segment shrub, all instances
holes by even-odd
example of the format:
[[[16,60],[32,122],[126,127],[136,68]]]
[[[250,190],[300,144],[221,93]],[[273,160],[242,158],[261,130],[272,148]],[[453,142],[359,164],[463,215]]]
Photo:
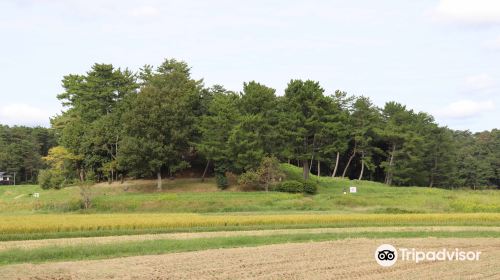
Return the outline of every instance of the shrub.
[[[259,175],[257,172],[253,171],[248,171],[244,173],[239,176],[238,180],[238,184],[243,187],[244,190],[255,190],[259,188],[260,188],[259,179]]]
[[[318,186],[316,182],[311,180],[307,180],[302,182],[303,186],[304,193],[311,194],[315,194],[317,192]]]
[[[293,193],[300,193],[304,191],[304,184],[298,181],[293,180],[289,180],[276,185],[274,188],[275,191]]]
[[[262,189],[267,191],[282,180],[285,175],[280,169],[280,167],[278,159],[274,157],[264,157],[256,171],[250,170],[239,176],[238,183],[245,190],[255,190]]]
[[[91,208],[92,206],[92,202],[94,194],[93,195],[92,185],[90,184],[83,184],[79,186],[80,190],[81,202],[81,209],[85,209],[86,210]]]
[[[285,175],[280,168],[279,160],[276,157],[273,156],[269,157],[264,157],[261,162],[259,167],[256,172],[259,178],[259,184],[267,191],[274,185],[280,181]]]
[[[50,170],[40,170],[40,172],[38,176],[38,181],[42,189],[48,189],[52,188],[59,189],[65,186],[66,181],[60,171],[56,170],[48,169]]]
[[[289,181],[286,181],[276,185],[273,189],[275,191],[293,193],[300,193],[315,194],[317,191],[317,183],[311,180],[303,181],[291,180],[287,180]]]
[[[221,189],[226,189],[229,185],[227,178],[224,174],[217,173],[215,177],[217,186]]]
[[[238,182],[238,175],[234,174],[236,173],[229,172],[225,172],[225,177],[227,178],[228,186],[232,186],[237,184]]]

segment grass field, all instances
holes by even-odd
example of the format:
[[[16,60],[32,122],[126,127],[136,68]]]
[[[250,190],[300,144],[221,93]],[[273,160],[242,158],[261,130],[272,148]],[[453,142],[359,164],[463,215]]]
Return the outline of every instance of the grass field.
[[[319,183],[319,193],[314,196],[273,192],[239,192],[232,189],[228,191],[219,191],[211,179],[203,183],[198,179],[179,179],[166,182],[163,192],[155,192],[155,181],[133,181],[123,184],[99,184],[94,187],[93,208],[86,212],[95,213],[124,213],[131,212],[192,213],[267,212],[327,211],[333,213],[445,213],[500,212],[500,192],[493,190],[450,190],[420,187],[392,187],[369,181],[352,181],[345,179],[313,176]],[[55,213],[82,212],[78,187],[70,187],[60,190],[44,190],[34,185],[27,186],[0,186],[0,213]],[[301,173],[299,168],[285,164],[284,168],[290,178],[298,178]],[[342,191],[350,186],[357,186],[358,193],[344,195]],[[29,194],[40,192],[40,198],[35,198]]]

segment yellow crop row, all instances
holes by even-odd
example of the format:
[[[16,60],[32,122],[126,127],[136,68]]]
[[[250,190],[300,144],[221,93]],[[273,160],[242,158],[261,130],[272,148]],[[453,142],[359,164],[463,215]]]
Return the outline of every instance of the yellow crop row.
[[[37,233],[79,231],[112,230],[127,229],[173,229],[203,227],[246,226],[281,226],[306,225],[331,226],[410,225],[483,225],[500,226],[500,213],[444,213],[442,214],[265,214],[239,215],[231,214],[227,215],[199,214],[56,214],[12,215],[0,215],[0,234],[13,233]]]

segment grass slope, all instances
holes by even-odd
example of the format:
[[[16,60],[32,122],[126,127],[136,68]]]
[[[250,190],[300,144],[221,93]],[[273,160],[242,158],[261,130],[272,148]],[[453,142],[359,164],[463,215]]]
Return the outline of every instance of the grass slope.
[[[129,182],[124,185],[116,184],[111,185],[101,184],[95,186],[92,213],[137,212],[188,213],[266,212],[327,211],[335,213],[421,213],[464,212],[500,212],[500,192],[495,190],[449,190],[420,187],[392,187],[375,182],[311,176],[319,182],[319,194],[312,196],[272,192],[252,192],[218,191],[212,179],[202,183],[197,179],[179,179],[167,181],[164,192],[154,192],[154,182],[140,181]],[[80,212],[80,200],[78,187],[70,187],[60,190],[43,190],[32,184],[31,186],[0,186],[0,213],[47,213]],[[283,163],[283,168],[290,178],[300,178],[301,170],[294,166]],[[358,193],[344,195],[342,191],[350,186],[358,186]],[[29,195],[35,192],[40,192],[40,199]]]

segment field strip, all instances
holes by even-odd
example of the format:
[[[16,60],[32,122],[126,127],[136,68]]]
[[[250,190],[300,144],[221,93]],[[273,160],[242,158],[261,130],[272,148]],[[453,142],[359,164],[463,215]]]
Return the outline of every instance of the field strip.
[[[67,238],[35,240],[9,241],[0,242],[0,251],[12,249],[31,249],[52,246],[63,246],[89,244],[95,245],[122,242],[169,239],[178,240],[201,238],[232,237],[243,236],[266,236],[290,234],[305,234],[309,233],[313,234],[328,233],[351,233],[374,232],[413,232],[417,231],[422,232],[461,232],[465,231],[472,232],[500,232],[500,227],[462,226],[411,226],[406,227],[364,227],[342,228],[324,228],[302,229],[287,229],[265,230],[231,231],[205,232],[169,233],[155,234],[128,235],[116,236]]]
[[[225,230],[232,227],[268,227],[285,226],[298,228],[303,227],[313,228],[322,227],[387,226],[500,226],[500,213],[450,213],[428,214],[322,214],[314,213],[300,214],[222,214],[224,215],[184,213],[167,214],[149,213],[125,214],[45,214],[23,215],[0,215],[0,233],[7,235],[54,233],[111,231],[120,230],[149,230],[160,229],[165,231],[184,231],[195,228],[208,228]]]
[[[498,264],[500,260],[500,239],[494,238],[399,238],[393,239],[389,238],[377,239],[359,238],[333,241],[279,244],[253,247],[222,249],[213,249],[201,251],[127,257],[99,260],[71,261],[36,264],[20,264],[0,266],[0,275],[6,279],[217,279],[385,279],[498,279],[500,275]],[[418,263],[400,260],[391,268],[383,268],[374,261],[374,250],[383,243],[391,244],[396,247],[415,248],[422,250],[440,250],[444,248],[451,250],[458,248],[468,251],[482,251],[480,261],[439,261]]]

